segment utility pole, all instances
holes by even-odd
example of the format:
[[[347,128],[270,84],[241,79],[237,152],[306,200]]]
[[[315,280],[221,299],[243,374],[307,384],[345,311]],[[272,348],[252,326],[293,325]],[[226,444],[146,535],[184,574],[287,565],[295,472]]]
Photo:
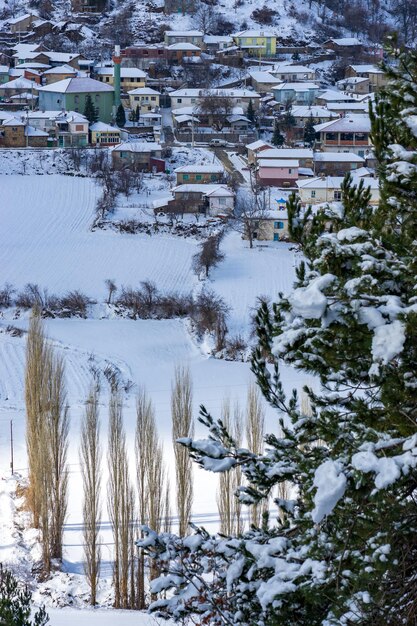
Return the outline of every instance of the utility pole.
[[[14,473],[14,456],[13,435],[13,421],[11,418],[10,421],[10,462],[11,474],[13,477]]]

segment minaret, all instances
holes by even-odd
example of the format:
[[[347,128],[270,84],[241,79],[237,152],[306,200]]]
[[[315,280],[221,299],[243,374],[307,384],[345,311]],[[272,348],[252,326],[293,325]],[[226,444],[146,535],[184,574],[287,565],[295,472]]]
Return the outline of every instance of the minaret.
[[[114,65],[114,103],[116,110],[121,103],[120,92],[121,94],[121,62],[120,45],[115,45],[114,53],[112,58]]]

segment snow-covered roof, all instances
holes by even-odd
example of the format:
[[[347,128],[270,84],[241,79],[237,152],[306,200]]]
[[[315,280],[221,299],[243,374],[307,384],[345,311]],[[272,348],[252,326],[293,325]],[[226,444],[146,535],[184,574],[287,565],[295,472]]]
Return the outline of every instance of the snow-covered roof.
[[[201,193],[206,196],[212,195],[216,192],[215,196],[227,196],[229,197],[234,195],[232,191],[223,185],[217,184],[194,184],[184,184],[174,187],[172,191],[180,193]]]
[[[225,36],[205,35],[204,35],[203,39],[206,44],[228,43],[232,43],[232,36],[227,35]]]
[[[365,114],[349,114],[342,118],[313,126],[317,133],[326,130],[326,131],[335,132],[360,132],[369,133],[371,129],[371,124],[369,115]]]
[[[313,150],[306,148],[272,148],[270,149],[264,150],[259,153],[258,157],[263,159],[267,158],[272,159],[300,159],[313,158]]]
[[[72,78],[68,78],[39,88],[40,91],[56,93],[78,93],[101,92],[112,92],[115,90],[112,86],[90,78],[81,77],[76,77]]]
[[[113,147],[112,150],[116,151],[131,152],[146,152],[161,151],[162,148],[160,144],[155,142],[123,142]]]
[[[34,17],[36,17],[31,14],[27,13],[14,18],[7,19],[7,23],[10,24],[17,24],[23,20]]]
[[[14,51],[18,54],[26,54],[24,53],[39,51],[39,50],[41,46],[39,44],[29,43],[31,44],[22,43],[18,43],[13,46],[12,49]]]
[[[170,94],[171,97],[195,97],[195,98],[208,96],[217,97],[221,96],[235,98],[239,98],[243,97],[250,98],[260,98],[260,96],[257,92],[247,89],[208,89],[206,90],[194,88],[185,88],[172,91]]]
[[[219,165],[186,165],[178,167],[173,171],[176,173],[197,173],[195,174],[204,173],[220,173],[224,172],[223,166]]]
[[[330,89],[318,94],[317,98],[330,102],[353,102],[356,100],[350,95],[342,93],[333,89]]]
[[[268,159],[258,158],[258,163],[259,167],[264,168],[297,168],[299,165],[299,161],[294,159]]]
[[[328,109],[335,112],[340,111],[363,111],[363,112],[368,110],[368,104],[363,102],[344,102],[342,103],[338,102],[334,103],[332,102],[327,104]]]
[[[141,87],[143,88],[138,88],[128,91],[129,96],[130,95],[156,95],[161,96],[160,92],[148,87]]]
[[[305,117],[322,118],[320,117],[328,118],[332,118],[337,117],[337,114],[332,111],[330,111],[326,108],[318,105],[314,106],[301,105],[299,106],[293,106],[291,109],[291,114],[295,117]]]
[[[199,47],[191,43],[187,42],[178,42],[167,46],[167,50],[173,50],[173,51],[177,50],[182,51],[180,50],[191,51],[200,51]]]
[[[63,74],[72,74],[76,75],[78,71],[74,69],[74,68],[67,64],[63,64],[63,65],[53,67],[49,69],[44,72],[44,75]]]
[[[298,187],[304,189],[308,188],[317,189],[339,189],[344,181],[344,177],[326,176],[328,177],[317,177],[313,179],[299,180],[295,183]],[[364,185],[372,189],[379,189],[379,180],[372,177],[357,177],[356,179],[354,173],[352,175],[353,184],[359,184],[360,179],[364,181]]]
[[[39,97],[38,96],[37,94],[33,94],[29,92],[21,92],[21,93],[14,95],[9,98],[12,100],[31,100],[31,99],[35,100]]]
[[[25,136],[35,137],[47,137],[49,136],[47,132],[41,130],[36,128],[29,125],[25,126],[25,130],[24,132]]]
[[[273,32],[269,31],[259,30],[243,30],[233,35],[233,37],[237,38],[246,37],[258,38],[263,37],[276,37],[276,36]]]
[[[181,115],[175,116],[175,119],[177,123],[181,124],[181,123],[194,120],[195,122],[199,122],[199,120],[197,117],[190,115],[186,114],[184,115],[185,114]]]
[[[334,43],[339,46],[360,46],[361,42],[356,38],[331,38],[329,41]]]
[[[10,69],[9,66],[5,65],[0,65],[0,74],[8,74]]]
[[[20,77],[6,83],[1,84],[0,87],[1,90],[6,89],[4,90],[23,89],[38,89],[39,87],[37,84],[30,80],[23,77]]]
[[[91,131],[110,132],[114,133],[115,132],[120,132],[120,129],[118,128],[102,122],[94,122],[96,123],[90,125],[90,129]]]
[[[274,76],[269,72],[265,71],[249,70],[249,74],[251,78],[257,82],[261,83],[270,84],[278,84],[282,82],[282,81]]]
[[[28,69],[34,69],[41,70],[45,69],[46,70],[50,68],[51,66],[47,64],[31,61],[23,63],[19,64],[18,68],[13,68],[16,69],[23,69],[21,70]]]
[[[255,151],[262,147],[265,147],[272,148],[272,145],[262,140],[258,140],[256,141],[246,145],[245,147],[249,150]]]
[[[355,65],[350,65],[350,66],[355,72],[362,73],[383,74],[384,72],[374,64],[353,64]]]
[[[25,126],[25,122],[15,117],[11,117],[3,122],[2,126]]]
[[[300,65],[279,64],[274,66],[272,70],[274,74],[280,73],[281,74],[308,74],[315,73],[314,70],[306,66]]]
[[[314,162],[336,162],[359,163],[364,163],[364,158],[354,153],[324,152],[314,152]]]
[[[298,91],[302,92],[308,90],[318,90],[320,86],[315,83],[307,82],[286,82],[279,85],[275,87],[273,87],[272,91],[290,90],[294,91]]]
[[[367,77],[363,77],[355,76],[353,77],[347,77],[337,81],[337,85],[340,86],[352,84],[358,84],[366,82],[369,80]]]
[[[203,37],[203,32],[202,32],[198,30],[178,31],[171,30],[165,32],[165,36],[169,38],[176,37]]]
[[[143,71],[137,68],[121,67],[120,74],[122,78],[146,78],[147,74]],[[94,70],[96,74],[102,76],[113,76],[114,72],[114,67],[113,66],[109,67],[98,67]]]

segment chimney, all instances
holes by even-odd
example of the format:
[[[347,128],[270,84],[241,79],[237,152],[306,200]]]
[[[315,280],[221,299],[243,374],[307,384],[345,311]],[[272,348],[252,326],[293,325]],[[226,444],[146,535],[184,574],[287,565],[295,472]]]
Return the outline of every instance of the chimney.
[[[114,104],[116,108],[120,105],[121,101],[120,95],[121,91],[121,60],[120,45],[115,45],[114,53],[112,58],[114,66]]]

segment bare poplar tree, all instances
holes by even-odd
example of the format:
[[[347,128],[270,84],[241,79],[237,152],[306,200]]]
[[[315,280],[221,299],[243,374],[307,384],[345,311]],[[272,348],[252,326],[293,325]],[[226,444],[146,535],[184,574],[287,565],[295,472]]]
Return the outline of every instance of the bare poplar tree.
[[[98,404],[98,388],[93,386],[89,394],[86,404],[81,430],[80,458],[83,483],[83,533],[85,564],[85,572],[90,588],[90,605],[96,605],[96,599],[98,580],[100,570],[101,552],[99,542],[99,533],[101,521],[100,493],[101,489],[101,462],[100,427]]]
[[[141,525],[145,524],[158,533],[162,532],[163,522],[167,514],[165,510],[167,495],[165,488],[166,473],[163,461],[163,448],[157,432],[154,408],[144,389],[140,389],[137,400],[137,416],[135,444],[139,511],[139,521]],[[138,603],[145,606],[145,567],[143,551],[139,551],[138,564]],[[152,580],[159,573],[153,565],[149,576]]]
[[[192,437],[194,430],[192,416],[192,384],[189,369],[184,367],[177,367],[175,371],[174,383],[172,387],[171,400],[172,432],[172,437],[174,448],[176,472],[176,491],[177,509],[179,524],[179,533],[181,537],[187,533],[190,520],[193,496],[193,487],[192,464],[187,449],[183,446],[177,444],[177,439],[185,437]]]
[[[63,546],[63,532],[65,519],[67,511],[68,491],[68,474],[67,461],[69,422],[68,406],[66,399],[65,376],[64,362],[61,356],[52,354],[48,379],[49,397],[49,404],[47,414],[47,438],[50,450],[48,458],[49,462],[50,490],[49,504],[51,512],[50,529],[51,558],[62,560]]]
[[[246,414],[246,433],[247,445],[250,451],[255,454],[261,454],[263,451],[264,425],[265,418],[264,411],[262,406],[260,393],[258,388],[255,384],[251,383],[248,388]],[[262,508],[256,504],[250,507],[250,523],[258,528],[261,523]]]
[[[115,608],[128,608],[130,603],[129,592],[130,560],[132,556],[131,552],[130,529],[133,519],[133,491],[130,484],[127,460],[126,439],[123,425],[122,402],[118,389],[113,389],[111,394],[109,410],[109,432],[107,457],[108,461],[109,477],[107,498],[108,502],[108,511],[114,539],[114,558],[113,575],[115,599],[114,604]]]
[[[221,473],[219,479],[219,486],[217,496],[217,501],[220,519],[220,532],[225,535],[239,534],[242,530],[243,526],[242,519],[242,507],[236,495],[236,491],[241,484],[242,474],[240,465],[226,472]],[[240,447],[242,443],[242,416],[239,405],[235,403],[233,419],[231,417],[230,399],[226,399],[223,403],[222,414],[222,419],[224,426],[236,443],[236,447]]]
[[[40,528],[41,500],[43,488],[42,465],[43,461],[42,450],[42,429],[45,416],[45,409],[47,390],[47,373],[50,354],[39,309],[35,308],[30,319],[26,349],[25,386],[26,424],[26,442],[28,458],[29,474],[28,504],[33,516],[33,523],[35,528]]]

